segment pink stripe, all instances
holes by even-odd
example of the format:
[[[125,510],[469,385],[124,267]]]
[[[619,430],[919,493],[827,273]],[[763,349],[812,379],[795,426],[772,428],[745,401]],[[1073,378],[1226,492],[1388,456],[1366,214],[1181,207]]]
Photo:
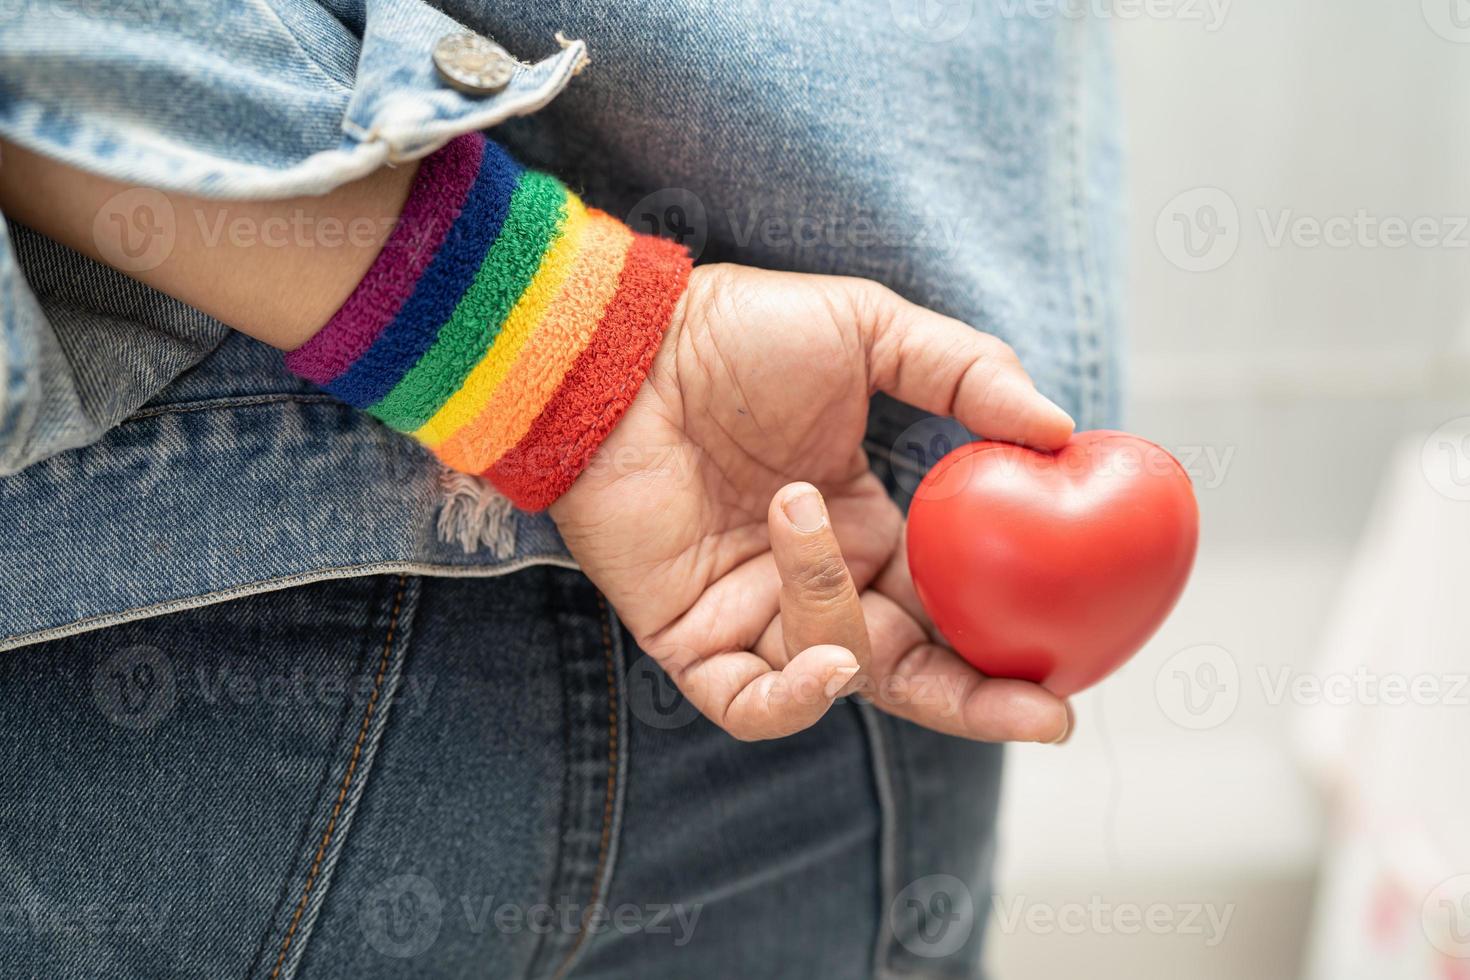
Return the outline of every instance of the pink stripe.
[[[358,287],[321,330],[297,350],[285,355],[287,369],[321,386],[333,381],[370,347],[403,306],[457,218],[478,173],[483,156],[484,140],[477,132],[458,137],[424,160],[403,210],[387,241]]]

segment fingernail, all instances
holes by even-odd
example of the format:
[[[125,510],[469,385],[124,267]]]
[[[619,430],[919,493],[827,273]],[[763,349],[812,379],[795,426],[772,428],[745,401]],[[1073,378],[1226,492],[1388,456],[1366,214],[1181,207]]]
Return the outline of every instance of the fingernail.
[[[1063,421],[1075,429],[1075,421],[1070,414],[1049,398],[1037,390],[1036,396],[1059,421]]]
[[[825,696],[828,700],[835,698],[859,670],[857,666],[840,668],[833,673],[824,687]]]
[[[1051,741],[1049,744],[1060,745],[1065,744],[1070,737],[1075,726],[1075,716],[1070,702],[1065,702],[1066,714],[1066,723],[1065,727],[1059,736]]]
[[[783,501],[782,508],[789,521],[799,532],[810,533],[821,529],[826,524],[826,512],[820,496],[814,489],[809,489],[787,498]]]

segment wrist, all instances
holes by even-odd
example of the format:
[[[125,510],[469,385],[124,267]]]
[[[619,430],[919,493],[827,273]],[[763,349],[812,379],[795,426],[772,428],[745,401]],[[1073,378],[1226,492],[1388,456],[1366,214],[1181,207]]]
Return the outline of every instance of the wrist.
[[[486,477],[523,509],[542,509],[568,488],[630,403],[650,366],[689,275],[688,255],[671,242],[636,234],[611,217],[586,205],[550,176],[520,168],[495,144],[475,135],[459,138],[425,161],[397,228],[362,282],[322,330],[287,358],[288,367],[427,446],[448,467]]]

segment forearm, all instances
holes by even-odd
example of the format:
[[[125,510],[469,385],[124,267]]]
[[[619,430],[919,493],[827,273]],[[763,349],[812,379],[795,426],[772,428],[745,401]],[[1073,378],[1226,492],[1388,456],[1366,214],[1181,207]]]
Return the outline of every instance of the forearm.
[[[391,233],[417,172],[417,163],[383,169],[323,196],[273,201],[221,201],[135,188],[63,165],[0,141],[0,212],[85,255],[118,268],[148,285],[205,312],[233,328],[282,350],[295,350],[324,325],[362,279]]]
[[[134,276],[289,354],[289,369],[428,446],[448,467],[486,476],[522,507],[543,508],[568,488],[636,394],[687,278],[690,262],[680,247],[635,233],[582,201],[551,176],[522,169],[491,141],[472,135],[458,138],[414,168],[387,169],[319,198],[239,203],[207,201],[123,187],[8,147],[0,175],[0,209],[37,230]]]

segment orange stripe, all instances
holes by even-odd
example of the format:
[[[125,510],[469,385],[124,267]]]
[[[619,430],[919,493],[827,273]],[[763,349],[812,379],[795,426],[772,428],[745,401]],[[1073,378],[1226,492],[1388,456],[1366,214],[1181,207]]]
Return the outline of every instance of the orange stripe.
[[[590,208],[579,252],[559,292],[507,374],[478,415],[434,449],[437,456],[450,468],[475,473],[481,473],[521,440],[548,403],[594,335],[603,312],[615,294],[626,255],[632,245],[633,234],[626,226],[600,211]]]
[[[562,285],[574,267],[588,221],[587,209],[576,195],[568,193],[565,202],[565,219],[557,236],[543,254],[536,272],[505,319],[493,343],[465,377],[461,385],[413,435],[431,449],[436,448],[479,415],[514,363],[526,341],[534,334],[546,313],[558,298]]]
[[[637,395],[659,349],[661,340],[688,280],[691,264],[686,249],[670,240],[637,235],[626,259],[616,295],[599,321],[597,333],[524,438],[483,474],[521,510],[543,510],[570,487]]]

